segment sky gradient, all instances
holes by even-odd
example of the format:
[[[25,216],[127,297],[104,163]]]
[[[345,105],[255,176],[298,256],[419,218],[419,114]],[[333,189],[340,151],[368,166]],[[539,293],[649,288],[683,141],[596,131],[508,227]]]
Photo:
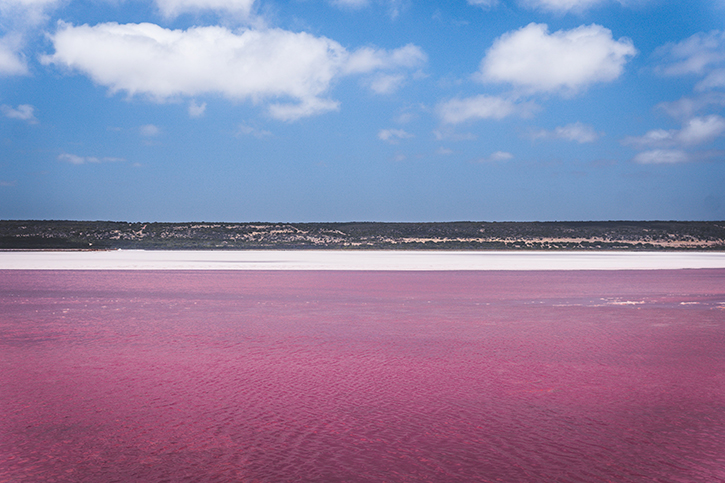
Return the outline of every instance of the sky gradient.
[[[64,0],[0,0],[0,219],[74,219],[136,221],[338,221],[723,220],[725,212],[725,1],[685,2],[658,0],[457,0],[442,2],[407,0]]]

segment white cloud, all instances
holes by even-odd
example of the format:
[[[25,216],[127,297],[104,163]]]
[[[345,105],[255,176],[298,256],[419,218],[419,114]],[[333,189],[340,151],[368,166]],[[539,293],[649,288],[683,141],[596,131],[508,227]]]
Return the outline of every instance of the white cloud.
[[[20,37],[16,35],[7,35],[0,39],[0,76],[25,75],[29,72],[25,61],[20,51]]]
[[[495,6],[498,5],[499,1],[497,0],[467,0],[467,3],[470,5],[476,6],[484,8],[490,8]]]
[[[381,73],[374,77],[370,83],[370,87],[376,94],[388,94],[396,91],[401,87],[405,80],[405,75],[399,74],[383,74]]]
[[[685,75],[690,74],[703,75],[712,67],[725,62],[725,32],[714,31],[709,33],[698,33],[678,43],[668,43],[658,48],[655,52],[655,56],[661,57],[663,61],[655,70],[665,75]]]
[[[477,136],[475,134],[468,132],[462,133],[453,131],[450,127],[445,127],[445,128],[434,130],[433,133],[434,136],[437,141],[447,140],[452,141],[468,141],[477,139]]]
[[[154,137],[159,135],[160,133],[160,128],[155,125],[151,124],[147,124],[140,127],[139,130],[140,134],[145,137]]]
[[[339,7],[351,9],[358,9],[366,6],[369,4],[368,0],[331,0],[331,4]]]
[[[197,118],[203,116],[205,112],[207,105],[206,101],[198,105],[195,100],[191,100],[188,107],[188,113],[191,118]]]
[[[396,144],[402,139],[407,139],[415,136],[403,130],[397,129],[384,129],[379,131],[378,136],[379,139],[388,142],[392,144]]]
[[[725,119],[717,115],[712,115],[705,117],[697,117],[689,120],[675,136],[676,140],[683,145],[698,145],[710,142],[719,137],[725,133]]]
[[[250,13],[255,0],[154,0],[161,13],[165,18],[174,18],[184,13],[193,13],[207,10],[221,12],[237,13],[247,17]]]
[[[690,154],[682,150],[664,149],[655,150],[645,151],[637,154],[633,159],[633,161],[639,164],[674,164],[687,162],[691,160]]]
[[[48,18],[47,13],[61,3],[62,0],[0,0],[0,31],[5,34],[0,40],[0,76],[23,75],[28,74],[28,68],[22,51],[25,45],[27,34],[30,30],[45,22]]]
[[[450,155],[454,153],[454,151],[448,148],[443,147],[439,147],[436,151],[436,154],[443,155]]]
[[[304,117],[308,117],[326,112],[339,110],[340,102],[328,99],[311,98],[304,100],[298,104],[286,103],[278,103],[269,105],[269,112],[270,116],[276,119],[284,121],[294,121]]]
[[[712,89],[725,87],[725,69],[720,69],[714,70],[707,75],[704,79],[696,84],[695,90],[699,91],[703,91]]]
[[[521,104],[517,104],[509,100],[494,96],[479,95],[474,97],[464,98],[456,98],[440,103],[437,107],[437,111],[439,116],[444,123],[451,124],[456,124],[471,120],[484,119],[495,119],[499,120],[515,114],[526,116],[535,108],[531,103]]]
[[[100,158],[92,156],[80,156],[72,154],[64,153],[58,156],[59,161],[67,162],[71,164],[78,165],[91,163],[95,164],[99,163],[114,162],[125,162],[125,159],[121,158],[109,157],[104,157]]]
[[[32,124],[38,123],[34,113],[34,107],[30,105],[24,104],[19,106],[16,108],[12,108],[11,106],[5,105],[0,106],[0,110],[7,118],[22,120]]]
[[[637,137],[627,137],[622,143],[633,146],[640,149],[649,148],[661,148],[686,147],[700,145],[708,143],[725,134],[725,119],[718,115],[712,115],[704,117],[695,117],[687,121],[680,130],[667,130],[659,129],[648,131],[645,135]]]
[[[392,50],[376,49],[369,47],[365,47],[358,49],[351,54],[344,67],[344,74],[368,73],[374,71],[394,71],[390,73],[380,72],[370,78],[366,83],[376,94],[389,94],[399,89],[404,83],[407,77],[401,70],[416,68],[427,62],[427,56],[420,47],[409,44],[400,48]]]
[[[14,31],[21,31],[27,27],[42,24],[47,18],[47,13],[59,5],[62,0],[0,0],[0,14],[3,18],[4,27]]]
[[[590,126],[580,122],[576,122],[565,126],[557,127],[552,131],[543,130],[536,132],[531,135],[532,139],[561,139],[581,143],[588,143],[596,141],[601,135]]]
[[[660,129],[648,131],[645,135],[637,137],[628,137],[623,140],[623,144],[632,146],[636,149],[646,150],[634,156],[633,161],[644,164],[671,164],[705,159],[712,156],[712,153],[692,151],[692,148],[710,143],[725,134],[725,118],[718,115],[711,115],[703,117],[694,117],[685,122],[681,129],[664,130]]]
[[[699,112],[704,110],[712,106],[718,108],[725,107],[725,93],[710,92],[693,98],[684,97],[676,101],[659,103],[656,107],[672,117],[678,119],[689,119],[695,116]]]
[[[420,47],[412,44],[408,44],[395,50],[376,49],[371,47],[362,47],[353,52],[346,60],[344,68],[345,73],[349,74],[370,72],[376,70],[388,70],[398,68],[412,68],[417,67],[427,62],[427,56]]]
[[[514,157],[511,153],[502,151],[498,151],[491,154],[490,156],[478,159],[478,162],[486,163],[493,162],[501,162],[510,160]]]
[[[504,34],[495,41],[482,60],[478,76],[482,81],[510,83],[528,92],[557,92],[572,94],[582,90],[595,83],[613,81],[620,76],[627,61],[637,53],[630,39],[624,38],[615,41],[610,30],[598,25],[583,26],[570,30],[562,30],[549,34],[547,25],[532,23],[520,29]]]
[[[248,136],[250,135],[258,139],[261,139],[272,136],[272,132],[265,130],[261,130],[257,128],[252,127],[245,124],[240,124],[237,132],[237,136]]]
[[[235,33],[223,27],[196,27],[185,30],[171,30],[149,23],[120,25],[115,23],[75,26],[60,22],[57,32],[50,37],[56,53],[40,58],[44,64],[53,64],[82,72],[98,84],[106,86],[113,92],[124,91],[131,95],[143,94],[159,102],[172,98],[217,93],[233,99],[250,100],[258,104],[275,98],[280,101],[268,106],[269,115],[282,120],[292,120],[339,108],[339,102],[324,98],[333,81],[342,75],[374,72],[378,70],[407,68],[425,62],[426,56],[419,47],[409,45],[390,51],[366,47],[351,54],[338,43],[327,38],[277,29],[258,30],[248,29]]]
[[[565,13],[570,11],[577,12],[582,12],[604,2],[604,0],[521,0],[521,3],[525,6],[536,9],[561,13]]]

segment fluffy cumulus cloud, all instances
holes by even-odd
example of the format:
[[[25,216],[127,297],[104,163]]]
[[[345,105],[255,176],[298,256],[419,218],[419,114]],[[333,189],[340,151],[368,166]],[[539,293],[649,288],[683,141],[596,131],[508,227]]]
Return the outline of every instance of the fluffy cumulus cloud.
[[[664,130],[658,129],[649,131],[642,136],[625,138],[622,143],[644,151],[633,157],[634,162],[649,164],[659,163],[668,164],[690,161],[707,157],[707,153],[693,151],[693,148],[708,144],[725,135],[725,119],[717,114],[703,117],[695,117],[684,123],[681,129]]]
[[[481,95],[465,98],[456,98],[440,103],[437,107],[437,112],[440,118],[444,123],[451,124],[457,124],[471,120],[488,119],[492,119],[499,120],[512,115],[519,115],[526,117],[537,107],[530,103],[524,103],[518,104],[510,100],[495,96]]]
[[[595,131],[593,127],[579,122],[568,124],[568,125],[557,127],[553,131],[543,130],[535,132],[531,135],[532,139],[561,139],[574,142],[577,142],[581,144],[594,142],[602,135]]]
[[[7,117],[13,119],[21,120],[33,124],[37,123],[37,120],[34,114],[34,107],[30,105],[24,104],[20,105],[16,108],[6,105],[0,106],[0,111]]]
[[[236,13],[246,17],[250,13],[255,0],[155,0],[156,5],[163,16],[167,18],[174,18],[181,14],[198,12],[207,10],[221,12]]]
[[[626,62],[637,53],[630,39],[624,38],[615,41],[610,30],[596,24],[549,33],[547,25],[532,23],[520,29],[507,33],[498,38],[487,52],[481,64],[478,76],[482,81],[491,82],[509,83],[529,93],[542,92],[549,93],[556,92],[572,94],[585,89],[595,83],[614,81],[621,75]]]
[[[185,30],[170,30],[151,23],[131,24],[106,23],[93,26],[60,23],[56,32],[51,37],[56,53],[41,58],[41,62],[83,72],[98,84],[108,87],[113,92],[123,91],[131,95],[142,94],[159,101],[186,96],[191,97],[209,93],[221,94],[231,99],[250,100],[256,103],[277,99],[283,101],[270,104],[267,109],[274,118],[291,120],[339,108],[339,103],[325,97],[333,81],[343,75],[366,73],[389,69],[403,69],[425,62],[425,56],[419,48],[411,45],[390,51],[366,48],[350,53],[334,40],[305,33],[276,29],[231,31],[223,27],[196,27]]]

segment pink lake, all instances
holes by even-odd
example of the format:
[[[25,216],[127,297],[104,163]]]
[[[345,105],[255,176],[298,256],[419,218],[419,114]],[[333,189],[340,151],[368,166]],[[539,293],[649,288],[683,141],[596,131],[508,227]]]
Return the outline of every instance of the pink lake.
[[[725,269],[639,271],[441,272],[290,271],[0,271],[0,482],[706,482],[725,482]]]

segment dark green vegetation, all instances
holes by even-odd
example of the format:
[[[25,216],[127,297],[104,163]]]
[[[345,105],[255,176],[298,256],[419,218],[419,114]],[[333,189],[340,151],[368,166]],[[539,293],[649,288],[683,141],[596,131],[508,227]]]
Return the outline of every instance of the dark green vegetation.
[[[725,250],[725,222],[637,221],[577,222],[457,222],[435,223],[210,223],[135,223],[91,221],[0,221],[0,249],[302,249],[317,248],[340,249],[457,249],[461,250],[512,249],[579,249],[596,250],[617,249],[640,250]]]

